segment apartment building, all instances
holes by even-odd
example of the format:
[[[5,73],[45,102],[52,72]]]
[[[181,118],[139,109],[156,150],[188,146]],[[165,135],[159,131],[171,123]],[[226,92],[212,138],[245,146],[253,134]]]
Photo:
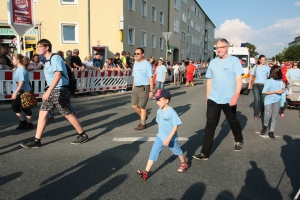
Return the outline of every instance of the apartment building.
[[[216,27],[202,9],[196,0],[174,0],[170,2],[170,22],[172,19],[173,23],[170,23],[169,29],[172,34],[169,43],[171,47],[172,51],[172,55],[169,55],[168,59],[171,60],[178,61],[188,59],[205,61],[210,60],[214,58],[214,32]]]
[[[184,59],[204,60],[211,59],[213,54],[213,40],[215,27],[195,0],[83,0],[50,0],[33,0],[35,8],[35,13],[36,27],[25,36],[27,54],[32,54],[39,39],[44,38],[49,39],[52,43],[54,51],[62,50],[63,51],[72,50],[78,47],[82,60],[89,53],[101,52],[103,59],[114,57],[115,52],[128,51],[132,54],[137,47],[144,47],[146,57],[154,56],[155,58],[166,57],[167,43],[163,36],[162,32],[172,32],[169,44],[171,51],[167,59],[173,61],[178,61]],[[8,24],[8,16],[7,12],[0,12],[0,46],[10,46],[13,50],[16,46],[11,42],[15,39],[15,34]],[[0,8],[6,8],[6,1],[0,1]]]

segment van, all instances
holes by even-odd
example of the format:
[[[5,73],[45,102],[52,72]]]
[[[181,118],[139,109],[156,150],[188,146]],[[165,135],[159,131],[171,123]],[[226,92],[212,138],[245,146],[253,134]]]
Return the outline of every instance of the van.
[[[250,65],[250,57],[249,52],[247,47],[229,47],[228,54],[234,56],[238,57],[242,65],[244,73],[242,77],[242,86],[241,93],[245,95],[248,95],[250,91],[248,88],[248,86],[250,78],[250,69],[249,71]]]

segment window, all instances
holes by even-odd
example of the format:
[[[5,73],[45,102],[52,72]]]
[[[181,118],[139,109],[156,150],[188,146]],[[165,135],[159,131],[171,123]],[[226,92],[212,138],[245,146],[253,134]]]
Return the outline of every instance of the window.
[[[141,13],[143,17],[147,17],[147,2],[143,0],[142,2]]]
[[[135,11],[135,0],[128,0],[128,9],[132,11]]]
[[[183,0],[183,1],[187,6],[187,0]]]
[[[174,4],[174,8],[179,11],[180,11],[180,0],[175,0]]]
[[[128,30],[128,44],[130,45],[134,45],[135,43],[135,29],[133,27],[129,27]]]
[[[163,50],[164,48],[163,39],[164,38],[160,37],[159,42],[160,50]]]
[[[182,32],[182,41],[186,41],[186,33],[184,32]]]
[[[76,23],[61,23],[61,43],[78,43],[78,24]]]
[[[186,23],[187,19],[187,16],[183,11],[182,16],[182,21]]]
[[[181,52],[181,57],[184,61],[186,58],[185,52],[184,48]]]
[[[144,31],[142,31],[141,34],[141,45],[142,47],[146,47],[147,39],[147,33]]]
[[[179,33],[179,20],[176,18],[174,18],[174,32]]]
[[[164,15],[163,11],[160,11],[160,24],[163,25],[164,23]]]
[[[156,21],[156,9],[153,5],[152,8],[152,21]]]
[[[190,27],[188,25],[188,33],[190,33]]]
[[[67,4],[71,5],[78,4],[78,0],[60,0],[60,4]]]
[[[155,50],[156,46],[156,35],[152,34],[151,41],[151,48],[154,48]]]
[[[194,23],[192,19],[191,22],[191,27],[194,28]]]
[[[188,19],[190,19],[190,9],[188,9]]]

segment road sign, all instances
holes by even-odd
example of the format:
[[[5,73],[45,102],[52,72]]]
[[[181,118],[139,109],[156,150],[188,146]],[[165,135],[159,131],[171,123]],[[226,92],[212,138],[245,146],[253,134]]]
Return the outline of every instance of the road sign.
[[[168,41],[169,40],[172,33],[173,32],[164,32],[162,33],[166,41]]]
[[[35,27],[34,12],[34,8],[33,10],[34,5],[33,0],[7,0],[8,14],[8,23],[18,36],[22,36],[23,35],[30,30]]]

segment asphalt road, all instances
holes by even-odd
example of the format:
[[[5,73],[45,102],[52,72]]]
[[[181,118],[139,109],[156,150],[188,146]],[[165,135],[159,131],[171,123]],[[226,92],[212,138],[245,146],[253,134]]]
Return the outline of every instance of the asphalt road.
[[[286,110],[284,119],[279,117],[275,132],[276,140],[272,140],[267,137],[262,137],[257,133],[261,130],[262,122],[253,120],[253,97],[252,92],[247,96],[240,96],[238,107],[238,117],[241,123],[245,142],[242,151],[238,152],[233,151],[234,143],[233,136],[226,120],[222,114],[215,136],[212,153],[208,161],[199,161],[191,158],[193,154],[198,154],[201,148],[206,119],[205,90],[205,80],[199,79],[195,87],[167,86],[172,95],[171,106],[177,111],[183,123],[179,128],[179,136],[189,140],[179,141],[191,167],[184,173],[178,173],[179,159],[166,149],[162,152],[147,181],[142,180],[135,172],[139,169],[144,169],[152,146],[153,141],[147,141],[148,137],[155,137],[157,130],[155,119],[157,109],[156,100],[148,101],[148,129],[141,131],[132,130],[138,123],[138,116],[133,112],[130,102],[130,95],[100,99],[93,97],[93,99],[74,100],[73,104],[78,111],[77,115],[90,139],[87,143],[80,145],[71,145],[70,142],[75,139],[76,133],[72,126],[56,111],[55,120],[49,122],[42,140],[42,147],[38,149],[24,149],[18,146],[23,141],[32,139],[36,131],[15,131],[18,122],[13,112],[9,110],[0,111],[0,199],[121,199],[203,199],[212,200],[235,199],[242,200],[247,199],[268,200],[293,199],[300,186],[300,140],[299,125],[300,119],[296,110]],[[35,108],[33,118],[36,125],[38,108]]]

